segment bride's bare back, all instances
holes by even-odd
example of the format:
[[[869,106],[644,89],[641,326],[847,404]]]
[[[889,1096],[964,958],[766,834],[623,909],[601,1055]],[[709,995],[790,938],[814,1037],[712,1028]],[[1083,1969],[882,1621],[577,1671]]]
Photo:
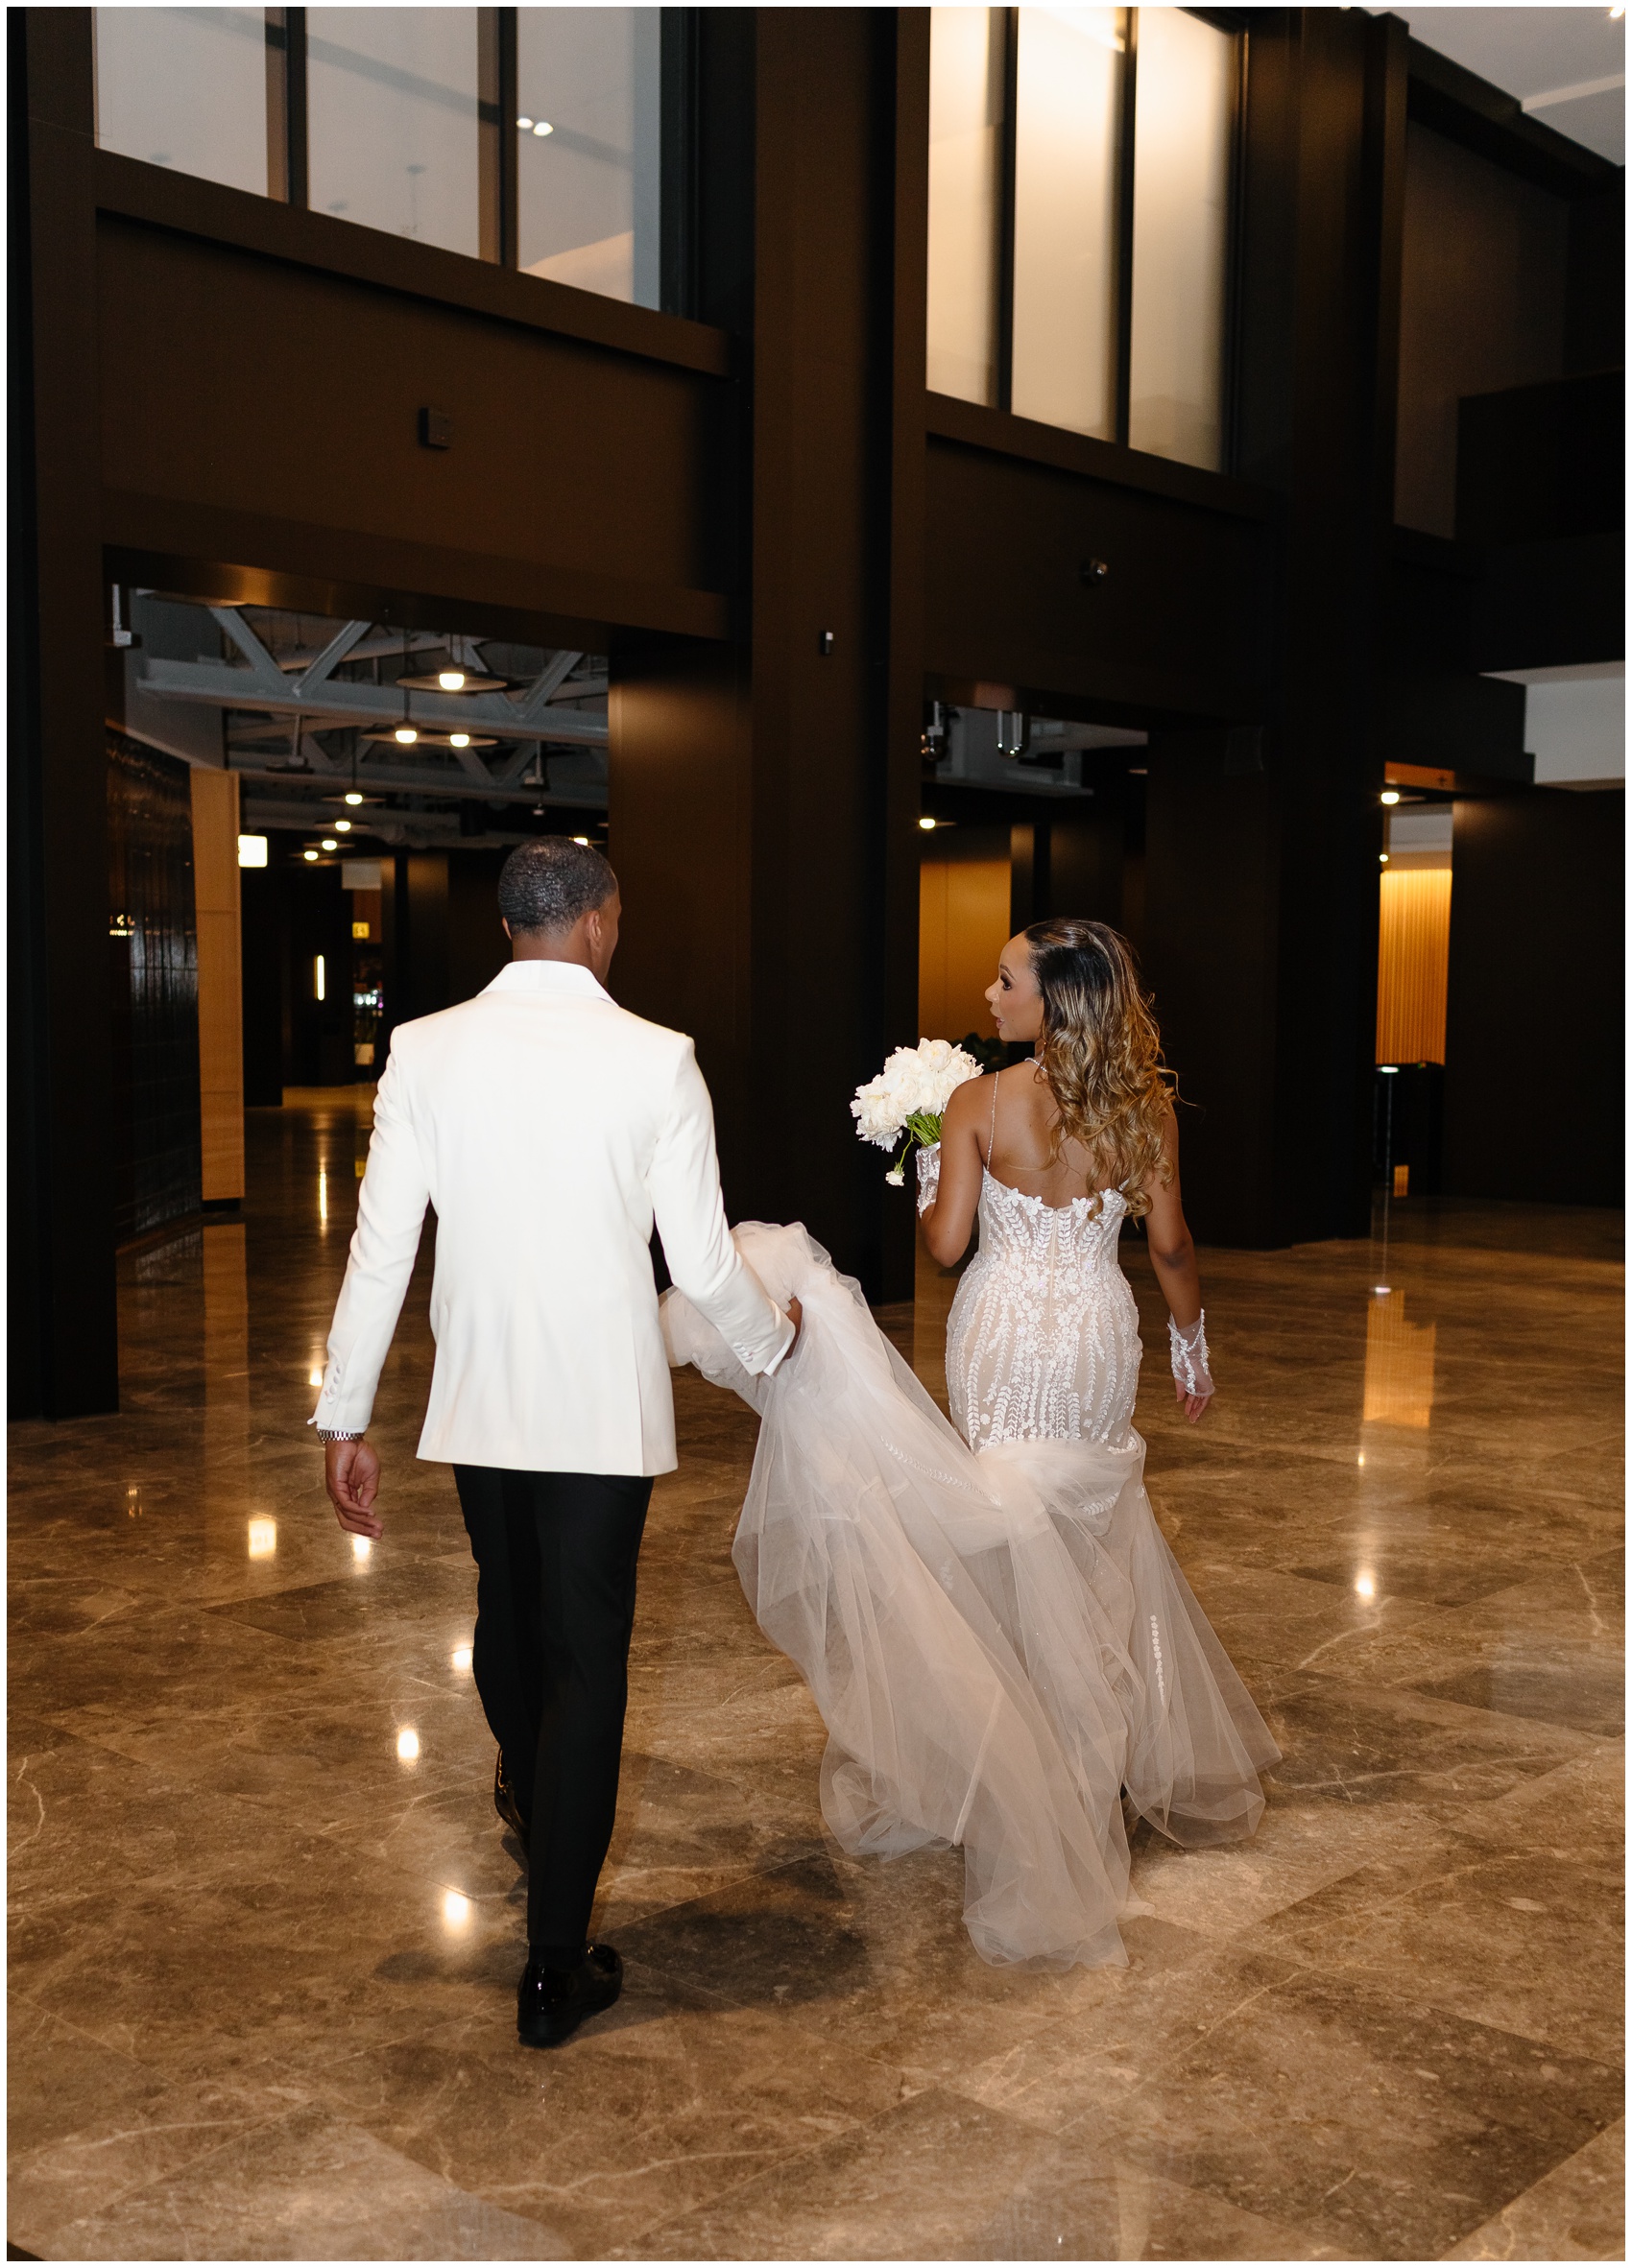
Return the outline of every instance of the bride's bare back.
[[[996,1179],[1053,1206],[1064,1206],[1105,1185],[1096,1173],[1096,1162],[1078,1141],[1068,1138],[1055,1146],[1060,1110],[1040,1063],[1033,1062],[1015,1065],[981,1082],[988,1116],[987,1168]]]
[[[955,1088],[944,1115],[936,1194],[922,1213],[924,1238],[932,1256],[946,1267],[960,1261],[979,1215],[984,1175],[1049,1207],[1063,1208],[1110,1185],[1108,1165],[1071,1137],[1055,1144],[1060,1109],[1041,1064],[1030,1060]],[[1140,1189],[1149,1257],[1177,1327],[1189,1331],[1203,1315],[1193,1244],[1184,1216],[1179,1182],[1177,1128],[1170,1107],[1165,1117],[1161,1167],[1145,1177]],[[1041,1038],[1043,1006],[1024,936],[1017,936],[1003,949],[996,981],[987,993],[1001,1039],[1023,1043]],[[1192,1422],[1203,1415],[1209,1394],[1175,1387]]]

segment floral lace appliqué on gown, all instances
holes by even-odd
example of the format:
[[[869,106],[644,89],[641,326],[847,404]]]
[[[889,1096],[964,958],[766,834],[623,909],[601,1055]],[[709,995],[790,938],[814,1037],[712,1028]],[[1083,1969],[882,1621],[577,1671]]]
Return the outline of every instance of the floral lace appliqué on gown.
[[[979,1205],[980,1247],[957,1289],[947,1327],[947,1379],[951,1415],[965,1438],[977,1452],[1002,1443],[1056,1440],[1091,1442],[1120,1449],[1129,1442],[1141,1353],[1137,1304],[1117,1258],[1118,1238],[1128,1206],[1118,1191],[1104,1191],[1097,1206],[1087,1197],[1056,1208],[985,1174]]]

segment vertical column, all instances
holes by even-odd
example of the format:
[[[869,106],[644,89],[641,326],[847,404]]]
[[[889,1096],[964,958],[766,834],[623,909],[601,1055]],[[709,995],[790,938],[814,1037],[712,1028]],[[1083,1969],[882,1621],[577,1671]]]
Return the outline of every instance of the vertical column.
[[[1225,775],[1223,731],[1152,736],[1146,826],[1147,890],[1143,971],[1154,996],[1167,1062],[1178,1077],[1181,1169],[1188,1217],[1201,1240],[1251,1247],[1280,1243],[1274,1104],[1278,1021],[1278,816],[1268,777]]]
[[[692,1035],[712,1099],[728,1212],[736,1220],[775,1206],[760,1158],[780,1146],[750,1082],[750,875],[752,856],[748,656],[737,646],[657,639],[613,651],[609,706],[610,754],[609,845],[624,894],[620,943],[611,980],[614,996],[636,1013]]]
[[[1369,1216],[1371,1050],[1375,1012],[1380,756],[1374,724],[1376,601],[1390,511],[1398,285],[1399,183],[1404,131],[1404,35],[1395,20],[1317,9],[1265,12],[1252,29],[1237,284],[1235,469],[1283,492],[1280,590],[1259,632],[1280,661],[1261,748],[1248,735],[1156,736],[1150,753],[1146,959],[1176,1062],[1204,1114],[1181,1120],[1199,1235],[1268,1244],[1363,1232]]]
[[[923,512],[924,189],[908,169],[927,167],[927,32],[887,11],[768,10],[758,14],[753,569],[754,908],[754,1086],[779,1130],[783,1182],[813,1229],[879,1298],[911,1292],[911,1207],[890,1214],[876,1157],[855,1143],[849,1094],[916,1025],[916,811]]]
[[[195,767],[190,774],[198,961],[202,1197],[205,1206],[243,1199],[245,1192],[243,996],[240,889],[237,850],[240,784],[236,774]]]
[[[751,59],[742,21],[706,22],[699,70],[754,89],[752,144],[706,131],[699,163],[699,313],[754,328],[752,411],[737,432],[741,487],[752,460],[752,519],[720,535],[743,561],[743,632],[731,647],[627,640],[612,652],[610,835],[626,914],[612,989],[628,1006],[693,1032],[715,1102],[728,1205],[733,1218],[802,1219],[876,1298],[911,1294],[913,1207],[883,1184],[880,1156],[856,1143],[848,1101],[892,1045],[917,1038],[917,826],[921,706],[927,18],[908,11],[755,11]],[[722,194],[731,160],[753,185],[753,297],[743,290],[742,206]]]
[[[1528,788],[1455,802],[1445,1082],[1444,1187],[1459,1196],[1614,1206],[1623,1204],[1624,1039],[1624,791]],[[1523,1135],[1517,1134],[1517,1035],[1544,1035],[1548,1059],[1569,1068],[1558,1107],[1524,1112]]]
[[[12,425],[11,910],[11,1406],[13,1415],[63,1418],[118,1407],[111,1171],[104,686],[93,143],[92,14],[88,9],[17,9],[8,14],[11,263],[14,387]]]

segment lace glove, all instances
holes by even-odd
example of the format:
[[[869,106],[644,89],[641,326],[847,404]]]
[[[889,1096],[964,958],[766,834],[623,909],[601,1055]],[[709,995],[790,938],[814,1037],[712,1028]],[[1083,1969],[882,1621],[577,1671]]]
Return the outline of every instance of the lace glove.
[[[1169,1342],[1172,1375],[1187,1396],[1207,1397],[1216,1391],[1209,1367],[1209,1351],[1205,1330],[1205,1312],[1204,1308],[1193,1325],[1184,1331],[1169,1316]]]
[[[918,1185],[917,1211],[921,1217],[936,1201],[938,1195],[940,1163],[940,1143],[921,1148],[916,1153]]]

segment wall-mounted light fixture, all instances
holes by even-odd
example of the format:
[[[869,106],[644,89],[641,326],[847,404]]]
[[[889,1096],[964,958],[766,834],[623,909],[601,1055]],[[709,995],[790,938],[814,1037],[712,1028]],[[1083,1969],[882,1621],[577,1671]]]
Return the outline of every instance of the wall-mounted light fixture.
[[[240,869],[266,868],[269,860],[269,844],[267,836],[240,833],[237,838],[237,862]]]

